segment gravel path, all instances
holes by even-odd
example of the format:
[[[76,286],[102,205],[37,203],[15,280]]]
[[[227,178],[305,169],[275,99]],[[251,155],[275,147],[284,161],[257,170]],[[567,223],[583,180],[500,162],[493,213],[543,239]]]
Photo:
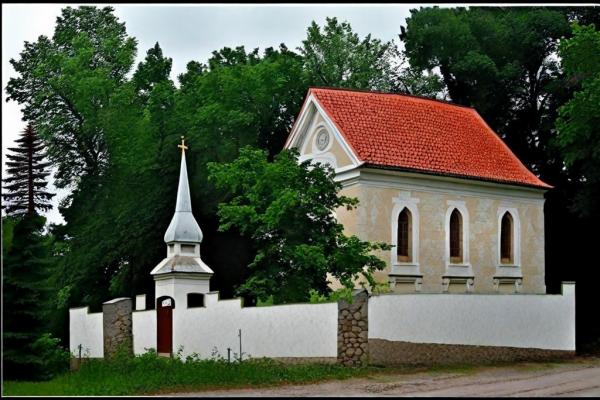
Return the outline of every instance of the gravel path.
[[[355,378],[346,380],[332,381],[316,384],[282,386],[276,387],[205,391],[192,393],[175,393],[166,396],[236,397],[295,396],[443,396],[451,397],[456,396],[466,397],[475,396],[600,396],[600,359],[588,360],[557,364],[519,364],[509,367],[483,367],[467,372],[426,372],[410,374],[376,374],[367,378]]]

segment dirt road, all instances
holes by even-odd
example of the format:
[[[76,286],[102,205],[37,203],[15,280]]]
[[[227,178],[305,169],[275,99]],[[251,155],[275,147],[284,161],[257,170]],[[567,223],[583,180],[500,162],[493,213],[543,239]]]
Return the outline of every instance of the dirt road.
[[[409,374],[403,373],[378,373],[366,378],[359,378],[314,384],[244,389],[207,391],[203,392],[170,394],[174,396],[214,396],[218,397],[237,396],[249,397],[260,396],[374,396],[496,396],[600,396],[600,359],[587,359],[567,363],[551,364],[539,364],[533,363],[519,364],[509,367],[485,367],[463,370],[458,369],[441,372],[425,372]]]

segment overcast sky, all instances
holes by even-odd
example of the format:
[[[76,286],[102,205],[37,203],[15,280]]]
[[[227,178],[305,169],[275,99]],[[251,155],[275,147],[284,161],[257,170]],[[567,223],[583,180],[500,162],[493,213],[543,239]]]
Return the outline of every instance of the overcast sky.
[[[248,49],[274,47],[284,42],[291,50],[297,48],[306,35],[306,29],[313,20],[322,26],[328,16],[348,21],[361,38],[370,32],[373,37],[386,41],[398,38],[401,26],[415,5],[335,5],[114,5],[115,13],[126,25],[127,33],[138,40],[138,52],[136,64],[144,58],[146,51],[158,41],[165,55],[173,59],[172,78],[184,71],[187,63],[192,60],[206,62],[213,51],[226,46],[232,47],[243,45]],[[52,36],[56,20],[65,4],[2,4],[2,171],[5,171],[5,154],[8,147],[14,146],[14,141],[25,126],[21,119],[20,107],[13,101],[7,103],[5,89],[9,78],[15,76],[15,71],[9,63],[10,58],[18,58],[25,41],[33,42],[41,35]],[[56,206],[47,215],[49,222],[63,222]],[[51,190],[58,193],[53,202],[55,206],[66,193],[51,186]]]

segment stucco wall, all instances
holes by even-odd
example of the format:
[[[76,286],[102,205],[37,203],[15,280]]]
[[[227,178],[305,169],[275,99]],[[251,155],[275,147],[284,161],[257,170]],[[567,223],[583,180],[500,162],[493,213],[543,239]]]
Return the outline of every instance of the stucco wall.
[[[134,352],[136,354],[142,354],[151,348],[156,349],[157,345],[157,331],[156,310],[149,310],[145,311],[133,311],[132,316],[133,344]]]
[[[69,327],[70,331],[69,348],[72,354],[77,357],[79,353],[78,345],[82,344],[82,357],[86,357],[95,358],[104,356],[103,343],[103,313],[89,313],[89,307],[82,307],[80,308],[73,308],[69,310]]]
[[[218,293],[205,294],[205,307],[191,308],[176,306],[173,312],[173,349],[175,353],[182,345],[184,356],[196,351],[203,358],[210,358],[214,347],[222,356],[227,358],[227,348],[231,347],[232,352],[239,352],[238,328],[242,330],[242,350],[246,356],[257,357],[337,357],[337,303],[315,304],[303,304],[242,308],[239,299],[218,301]]]
[[[360,202],[357,209],[349,211],[343,208],[336,210],[338,221],[343,224],[347,234],[355,234],[364,240],[379,241],[393,244],[392,224],[401,208],[395,207],[399,202],[412,201],[419,213],[418,234],[412,245],[418,245],[416,254],[418,270],[422,276],[421,292],[439,293],[443,291],[442,276],[447,273],[447,249],[446,222],[448,210],[456,203],[464,205],[468,215],[468,224],[464,221],[468,236],[469,262],[474,278],[473,292],[482,293],[495,293],[494,276],[500,274],[523,274],[521,293],[545,293],[544,268],[544,233],[543,192],[535,192],[525,189],[483,186],[474,181],[448,182],[388,175],[375,179],[376,175],[363,175],[345,182],[341,194],[358,198]],[[517,214],[520,227],[518,245],[515,249],[520,249],[520,268],[499,267],[499,225],[498,212],[503,209],[511,209]],[[386,270],[375,274],[378,281],[388,283],[388,274],[393,272],[395,260],[391,257],[395,249],[377,254],[388,264]]]
[[[390,294],[370,297],[369,302],[369,339],[382,339],[399,342],[452,344],[486,346],[498,346],[575,351],[575,284],[563,284],[563,295],[501,294],[480,295],[458,294]]]

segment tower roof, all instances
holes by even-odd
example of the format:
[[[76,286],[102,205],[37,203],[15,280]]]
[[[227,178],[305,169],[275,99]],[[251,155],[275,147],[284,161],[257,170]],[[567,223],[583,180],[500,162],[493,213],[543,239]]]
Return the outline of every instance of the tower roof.
[[[203,235],[199,226],[192,213],[190,193],[187,172],[185,153],[185,146],[181,145],[182,153],[179,182],[175,213],[165,234],[164,239],[165,243],[175,242],[198,243],[202,241]]]

